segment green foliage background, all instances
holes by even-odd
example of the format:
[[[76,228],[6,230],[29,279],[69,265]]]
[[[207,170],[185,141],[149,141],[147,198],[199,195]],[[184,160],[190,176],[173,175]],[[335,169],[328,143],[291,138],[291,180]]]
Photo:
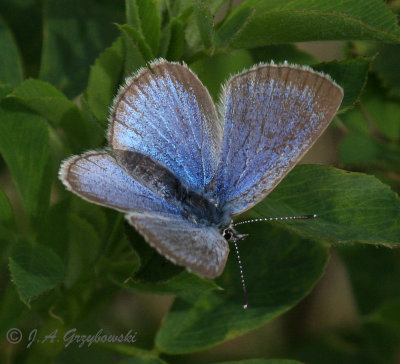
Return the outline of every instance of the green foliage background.
[[[228,358],[242,364],[349,363],[396,363],[400,358],[400,270],[398,246],[400,241],[400,30],[397,17],[400,3],[377,0],[246,0],[237,6],[225,0],[123,0],[3,0],[0,4],[0,296],[0,357],[6,363],[157,363],[218,362]],[[56,177],[61,160],[72,154],[103,147],[109,107],[117,89],[126,76],[158,57],[185,62],[196,72],[217,101],[220,85],[231,74],[258,62],[283,61],[308,65],[330,74],[344,89],[345,97],[331,128],[340,136],[338,167],[343,169],[318,165],[298,165],[264,201],[240,218],[318,213],[318,220],[245,226],[240,230],[251,234],[241,248],[249,294],[249,310],[241,309],[242,292],[235,258],[232,254],[223,275],[214,282],[205,280],[169,263],[148,246],[119,213],[90,204],[65,191]],[[297,306],[323,276],[331,253],[347,275],[355,306],[354,321],[307,332],[307,322],[298,319],[312,302],[312,298]],[[65,349],[64,333],[75,327],[80,334],[94,334],[101,328],[110,335],[129,331],[138,321],[128,319],[131,310],[139,310],[146,323],[138,328],[136,344],[110,343],[79,347],[76,343]],[[296,306],[277,327],[272,325],[269,334],[259,329],[259,343],[250,352],[243,344],[224,357],[216,351],[196,354],[257,329]],[[342,40],[342,59],[320,64],[294,42]],[[177,296],[160,324],[146,313],[146,306],[119,305],[122,300],[139,301],[146,293]],[[29,333],[37,327],[39,338],[54,332],[59,340],[35,343],[28,349]],[[10,344],[5,337],[9,328],[19,328],[25,336],[19,344]],[[341,302],[342,291],[330,292],[329,301]],[[342,307],[330,306],[329,315]],[[306,320],[322,319],[317,314]]]

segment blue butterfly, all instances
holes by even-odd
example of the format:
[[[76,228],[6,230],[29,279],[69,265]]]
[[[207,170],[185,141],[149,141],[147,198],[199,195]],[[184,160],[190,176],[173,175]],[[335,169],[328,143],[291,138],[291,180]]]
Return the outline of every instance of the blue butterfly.
[[[204,277],[214,278],[222,274],[229,252],[228,241],[243,238],[233,227],[233,217],[251,208],[268,195],[301,158],[326,128],[337,111],[343,97],[343,90],[327,76],[307,67],[285,64],[261,64],[232,77],[224,85],[219,105],[216,109],[207,90],[193,72],[185,65],[158,60],[149,65],[151,69],[142,69],[126,80],[114,100],[109,119],[108,139],[110,150],[87,152],[80,156],[73,156],[62,163],[59,174],[61,180],[68,189],[88,201],[124,212],[128,222],[142,234],[147,242],[170,261]]]

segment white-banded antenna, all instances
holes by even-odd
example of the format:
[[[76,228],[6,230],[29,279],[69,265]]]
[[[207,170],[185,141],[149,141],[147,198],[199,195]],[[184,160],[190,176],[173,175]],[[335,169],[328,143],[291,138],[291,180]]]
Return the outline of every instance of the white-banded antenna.
[[[236,253],[238,260],[240,272],[241,279],[244,297],[243,295],[243,309],[245,309],[245,311],[248,307],[248,298],[243,271],[242,264],[240,256],[238,247],[237,242],[235,239],[233,242],[235,247]]]
[[[259,218],[242,221],[233,224],[230,226],[236,226],[254,222],[278,221],[293,220],[301,220],[314,219],[318,216],[315,214],[311,215],[291,216],[285,217],[281,217]],[[246,286],[244,276],[242,264],[237,243],[238,239],[233,240],[238,261],[244,297],[243,295],[243,308],[246,310],[248,307],[248,298]]]
[[[295,220],[308,219],[313,219],[317,217],[317,216],[318,215],[315,214],[311,215],[293,216],[283,217],[279,217],[263,218],[259,218],[248,220],[242,221],[232,224],[234,226],[255,222],[275,221]]]

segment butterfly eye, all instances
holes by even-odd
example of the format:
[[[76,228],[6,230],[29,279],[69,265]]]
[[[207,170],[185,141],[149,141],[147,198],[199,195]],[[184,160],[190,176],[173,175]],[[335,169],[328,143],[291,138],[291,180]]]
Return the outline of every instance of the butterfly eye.
[[[228,228],[229,229],[226,229],[224,230],[222,236],[223,234],[223,236],[227,241],[232,238],[232,230]]]

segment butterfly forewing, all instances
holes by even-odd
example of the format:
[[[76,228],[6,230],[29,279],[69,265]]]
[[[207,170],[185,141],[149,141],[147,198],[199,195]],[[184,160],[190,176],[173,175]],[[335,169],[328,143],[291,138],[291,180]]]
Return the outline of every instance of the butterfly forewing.
[[[185,66],[175,63],[170,63],[163,61],[150,63],[151,69],[140,70],[138,74],[128,79],[115,99],[110,118],[110,125],[108,136],[110,146],[116,150],[130,150],[139,152],[152,158],[167,167],[190,189],[201,191],[211,180],[215,174],[222,136],[222,127],[217,118],[214,105],[207,90],[193,73]]]
[[[221,106],[225,116],[224,134],[215,187],[215,198],[228,205],[231,214],[238,214],[252,207],[267,195],[294,166],[326,128],[340,105],[343,95],[342,89],[326,76],[303,67],[286,65],[265,65],[256,67],[231,78],[225,87]]]

